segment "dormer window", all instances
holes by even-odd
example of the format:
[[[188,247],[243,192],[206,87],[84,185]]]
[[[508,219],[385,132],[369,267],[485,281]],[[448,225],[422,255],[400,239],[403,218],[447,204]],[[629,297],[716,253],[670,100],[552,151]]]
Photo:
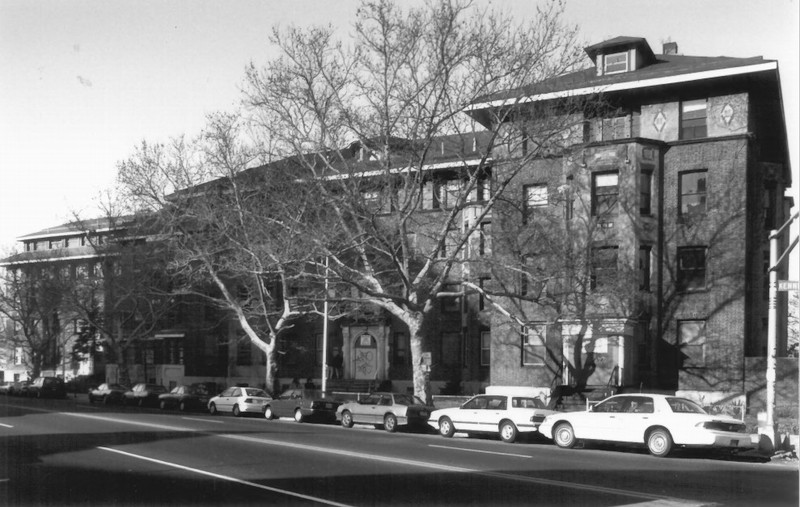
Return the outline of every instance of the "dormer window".
[[[609,74],[627,72],[629,68],[628,52],[626,50],[625,52],[615,53],[605,55],[604,60],[604,74]]]

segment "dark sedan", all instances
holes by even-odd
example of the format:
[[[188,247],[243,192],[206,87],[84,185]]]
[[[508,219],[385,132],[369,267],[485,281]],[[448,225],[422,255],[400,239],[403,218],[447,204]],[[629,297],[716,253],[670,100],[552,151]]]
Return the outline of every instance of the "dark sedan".
[[[66,398],[66,388],[63,379],[56,377],[39,377],[34,380],[27,389],[27,396],[31,397],[42,398],[48,397],[53,398]]]
[[[88,395],[89,402],[92,403],[99,401],[105,404],[114,403],[123,403],[124,393],[129,390],[129,388],[120,384],[108,383],[103,383],[99,387],[89,390]]]
[[[174,388],[168,393],[158,395],[160,409],[177,408],[181,411],[194,410],[204,410],[208,403],[211,393],[205,383],[196,383],[189,386],[181,385]]]
[[[124,392],[123,399],[124,404],[135,404],[140,406],[151,405],[156,406],[159,401],[159,395],[167,392],[165,387],[157,384],[139,383],[134,386],[131,390]]]
[[[297,422],[313,421],[326,422],[335,422],[337,409],[341,403],[329,398],[323,397],[320,391],[296,388],[286,390],[276,399],[272,399],[265,408],[265,418],[270,419],[281,417],[292,417]]]

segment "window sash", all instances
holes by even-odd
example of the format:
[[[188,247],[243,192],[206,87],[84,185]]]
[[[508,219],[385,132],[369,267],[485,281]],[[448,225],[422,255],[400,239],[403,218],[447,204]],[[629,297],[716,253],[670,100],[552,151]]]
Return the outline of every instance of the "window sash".
[[[705,289],[706,283],[706,251],[705,247],[687,247],[678,249],[677,258],[677,276],[676,283],[678,291],[682,292]]]
[[[628,53],[626,52],[607,54],[604,58],[604,73],[607,74],[622,72],[626,72],[628,69]]]
[[[522,362],[523,366],[537,366],[544,365],[546,361],[546,338],[547,328],[546,324],[530,324],[523,327],[521,331],[522,348]]]
[[[705,366],[707,361],[706,352],[707,337],[706,336],[706,320],[685,320],[678,322],[678,349],[683,357],[682,366],[687,367],[700,367]]]
[[[618,247],[596,247],[592,249],[592,260],[591,288],[593,289],[612,284],[616,278],[618,267]]]
[[[707,103],[706,99],[700,99],[698,100],[686,101],[681,104],[681,139],[694,139],[707,137]]]
[[[707,170],[680,173],[679,179],[680,191],[680,214],[683,216],[700,215],[705,213],[707,209]]]
[[[600,216],[615,213],[617,206],[619,189],[618,178],[618,173],[610,173],[602,174],[593,174],[592,190],[593,216]]]
[[[491,352],[491,331],[481,331],[480,354],[480,366],[490,366]]]

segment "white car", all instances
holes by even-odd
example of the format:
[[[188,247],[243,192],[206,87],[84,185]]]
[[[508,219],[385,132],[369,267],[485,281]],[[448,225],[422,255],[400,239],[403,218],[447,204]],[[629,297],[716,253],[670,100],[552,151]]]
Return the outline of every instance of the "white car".
[[[737,450],[748,449],[755,446],[742,421],[723,415],[709,415],[696,403],[688,399],[658,394],[623,394],[610,397],[584,412],[557,413],[547,417],[539,428],[540,433],[554,440],[559,447],[571,448],[580,440],[589,440],[646,445],[652,455],[662,457],[668,455],[675,446],[705,448],[719,448]]]
[[[234,416],[238,416],[249,413],[263,415],[267,404],[272,399],[263,389],[248,387],[231,387],[226,389],[218,395],[211,398],[208,403],[208,409],[210,414],[214,415],[221,412],[231,412]]]
[[[472,434],[487,433],[498,434],[502,440],[509,443],[515,441],[519,433],[536,432],[540,423],[544,420],[546,416],[556,412],[546,409],[544,404],[539,398],[517,394],[488,394],[475,396],[459,407],[448,408],[432,411],[427,424],[438,430],[443,437],[450,437],[457,432]]]

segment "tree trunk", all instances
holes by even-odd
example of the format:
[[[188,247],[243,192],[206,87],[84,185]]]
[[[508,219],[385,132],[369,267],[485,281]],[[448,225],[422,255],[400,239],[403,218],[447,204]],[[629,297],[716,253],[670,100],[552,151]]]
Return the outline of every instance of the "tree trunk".
[[[430,365],[423,364],[423,353],[428,351],[429,345],[425,339],[425,335],[422,324],[422,316],[410,316],[406,321],[409,331],[410,344],[412,364],[412,377],[414,394],[420,398],[428,404],[432,403],[430,384]]]

